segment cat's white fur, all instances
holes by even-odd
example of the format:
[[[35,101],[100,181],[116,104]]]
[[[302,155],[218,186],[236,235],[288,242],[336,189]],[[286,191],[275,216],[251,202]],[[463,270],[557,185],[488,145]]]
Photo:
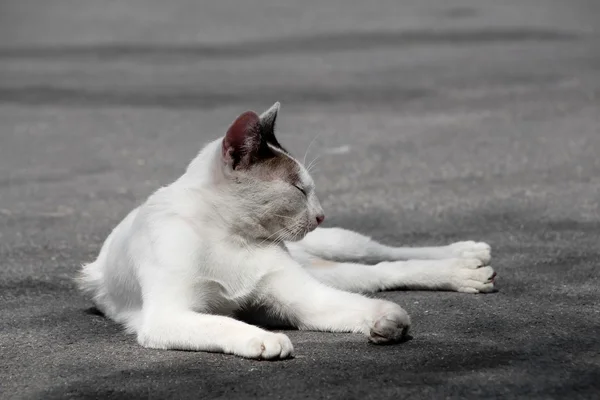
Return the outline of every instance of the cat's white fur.
[[[322,210],[314,191],[314,184],[306,169],[275,142],[261,143],[262,149],[281,171],[294,170],[296,182],[284,174],[273,174],[249,154],[257,149],[257,128],[265,137],[273,127],[279,107],[277,103],[257,119],[254,113],[235,121],[225,137],[209,143],[191,163],[183,176],[171,184],[156,191],[139,207],[130,212],[108,236],[96,260],[84,266],[80,278],[81,287],[93,296],[95,304],[105,315],[126,327],[127,331],[136,334],[138,342],[145,347],[222,352],[251,358],[274,359],[290,357],[294,350],[287,335],[268,331],[233,318],[241,310],[267,313],[268,317],[308,330],[363,333],[375,344],[400,340],[410,326],[409,315],[395,303],[363,296],[357,293],[399,288],[452,290],[470,293],[493,291],[495,273],[489,265],[491,248],[485,243],[461,242],[442,247],[416,248],[387,247],[359,234],[339,228],[316,228],[322,217]]]

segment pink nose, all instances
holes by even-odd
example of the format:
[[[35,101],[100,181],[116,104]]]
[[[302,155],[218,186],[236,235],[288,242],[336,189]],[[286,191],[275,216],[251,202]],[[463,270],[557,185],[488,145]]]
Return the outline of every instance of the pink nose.
[[[320,214],[316,216],[317,225],[319,225],[324,221],[325,217],[323,214]]]

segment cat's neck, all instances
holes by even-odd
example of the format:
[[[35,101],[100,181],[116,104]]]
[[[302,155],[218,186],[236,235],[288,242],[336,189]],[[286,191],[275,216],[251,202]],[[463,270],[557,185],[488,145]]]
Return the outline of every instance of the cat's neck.
[[[221,155],[222,137],[207,144],[191,162],[185,172],[178,181],[182,185],[200,188],[214,186],[219,180],[223,179],[223,174],[221,162]]]
[[[258,221],[247,217],[244,208],[250,206],[244,203],[244,199],[235,196],[226,183],[227,179],[224,175],[221,150],[222,137],[207,144],[189,165],[185,173],[171,185],[171,193],[175,194],[179,204],[178,209],[185,210],[186,216],[213,230],[217,230],[231,237],[237,236],[239,240],[248,244],[262,240],[269,235],[260,225]]]

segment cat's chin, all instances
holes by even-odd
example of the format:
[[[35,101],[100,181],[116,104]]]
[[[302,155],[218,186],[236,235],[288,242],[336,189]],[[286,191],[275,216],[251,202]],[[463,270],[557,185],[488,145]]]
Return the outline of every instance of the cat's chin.
[[[300,235],[302,236],[297,236],[285,239],[285,241],[290,242],[297,242],[303,239],[306,235]]]
[[[307,235],[308,231],[304,230],[300,232],[289,233],[285,239],[283,240],[291,242],[296,242],[301,240]]]
[[[308,234],[309,230],[302,230],[304,231],[297,232],[287,231],[281,234],[275,238],[275,234],[269,234],[271,235],[266,234],[263,236],[258,236],[257,239],[266,242],[277,242],[275,243],[284,242],[296,242],[301,240]]]

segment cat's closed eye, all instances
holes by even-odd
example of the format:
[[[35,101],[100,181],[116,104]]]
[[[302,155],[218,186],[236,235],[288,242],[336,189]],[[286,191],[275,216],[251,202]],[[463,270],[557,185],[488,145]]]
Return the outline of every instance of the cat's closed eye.
[[[296,188],[305,196],[307,196],[307,192],[301,187],[297,185],[292,185]]]

